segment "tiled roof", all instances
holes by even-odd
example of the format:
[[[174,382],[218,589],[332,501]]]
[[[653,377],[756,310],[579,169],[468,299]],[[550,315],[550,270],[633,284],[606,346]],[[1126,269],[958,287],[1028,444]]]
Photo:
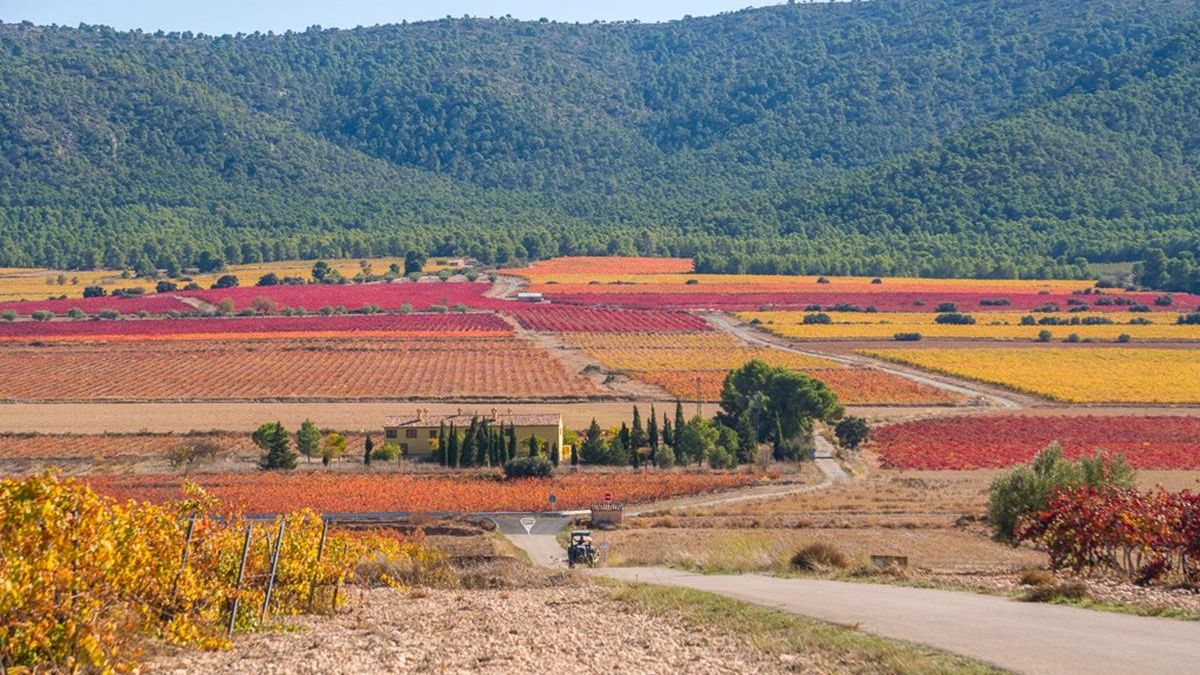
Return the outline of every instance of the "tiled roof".
[[[497,413],[493,416],[490,411],[465,411],[461,413],[439,414],[426,414],[420,417],[413,415],[387,417],[384,422],[384,427],[437,427],[442,424],[448,426],[453,423],[456,427],[465,427],[470,425],[472,417],[482,420],[486,419],[495,424],[522,426],[556,426],[560,423],[561,415],[556,413],[530,414],[517,414]]]

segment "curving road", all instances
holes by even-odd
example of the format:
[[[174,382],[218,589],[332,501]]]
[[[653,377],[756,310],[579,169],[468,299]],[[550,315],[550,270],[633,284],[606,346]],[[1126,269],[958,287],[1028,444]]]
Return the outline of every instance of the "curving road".
[[[721,330],[728,332],[749,343],[789,352],[825,359],[846,365],[872,368],[922,384],[965,396],[980,398],[988,402],[990,406],[1011,409],[1019,409],[1027,407],[1022,400],[1014,396],[1003,395],[966,383],[960,384],[894,367],[882,361],[862,356],[848,356],[798,348],[764,335],[749,325],[740,322],[725,314],[710,313],[704,316],[707,321]]]
[[[1142,617],[1063,606],[1020,602],[1000,597],[961,592],[809,579],[790,579],[753,575],[704,575],[664,568],[603,568],[594,573],[621,580],[688,587],[842,625],[849,625],[870,633],[929,646],[972,657],[1012,671],[1039,674],[1127,675],[1133,673],[1182,674],[1200,671],[1200,622]]]

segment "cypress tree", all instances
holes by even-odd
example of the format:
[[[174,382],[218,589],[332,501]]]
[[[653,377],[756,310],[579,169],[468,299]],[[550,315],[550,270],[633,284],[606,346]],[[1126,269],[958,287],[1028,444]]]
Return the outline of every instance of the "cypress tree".
[[[477,460],[476,464],[482,466],[490,466],[490,444],[491,430],[486,419],[477,430]]]
[[[477,438],[477,432],[478,422],[477,418],[473,416],[469,427],[464,435],[463,441],[459,453],[459,466],[463,467],[467,467],[471,466],[475,458],[475,445]]]
[[[447,449],[445,459],[445,465],[451,467],[457,467],[458,463],[457,459],[459,447],[459,438],[454,422],[450,424],[448,435],[449,435]]]
[[[370,467],[371,461],[371,457],[374,446],[371,436],[368,434],[365,439],[364,444],[364,464]]]
[[[647,439],[650,451],[650,460],[651,464],[657,466],[657,460],[656,456],[659,442],[659,431],[655,408],[652,404],[650,413],[647,424]]]
[[[444,420],[439,423],[439,430],[437,442],[438,444],[436,451],[436,458],[439,463],[444,466],[446,463],[446,450],[447,438],[445,422]]]
[[[578,467],[578,451],[576,447],[572,445],[571,452],[570,463],[572,467]]]
[[[551,447],[550,454],[550,460],[555,467],[559,466],[560,460],[560,453],[558,443],[554,442]]]
[[[529,457],[535,457],[539,455],[538,448],[538,440],[535,435],[531,435],[529,439],[528,446]]]
[[[677,400],[675,412],[674,429],[674,435],[672,444],[678,454],[678,450],[682,436],[683,429],[686,422],[681,402]]]
[[[517,438],[515,430],[515,424],[510,423],[508,435],[508,450],[507,455],[510,460],[517,457]]]
[[[626,424],[622,422],[618,435],[622,447],[626,449],[630,449],[631,435],[630,430]]]
[[[675,445],[674,436],[671,423],[668,417],[664,413],[663,421],[662,444],[674,447]]]
[[[639,448],[644,447],[647,443],[647,437],[643,426],[639,408],[635,405],[633,408],[633,414],[631,434],[631,441],[634,448]]]

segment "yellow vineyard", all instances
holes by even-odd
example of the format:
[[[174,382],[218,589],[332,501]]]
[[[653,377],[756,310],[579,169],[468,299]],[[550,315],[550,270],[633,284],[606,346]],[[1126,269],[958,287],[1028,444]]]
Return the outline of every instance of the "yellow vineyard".
[[[1146,403],[1183,404],[1200,402],[1200,351],[1190,350],[1124,348],[1120,349],[1018,348],[991,348],[987,349],[940,349],[872,350],[864,354],[947,374],[1005,386],[1017,390],[1066,402],[1079,403]]]
[[[977,323],[970,325],[936,324],[936,313],[907,313],[828,312],[832,324],[803,324],[806,312],[779,311],[737,313],[742,320],[759,322],[762,328],[782,337],[797,339],[888,339],[899,333],[920,333],[923,337],[940,338],[1035,340],[1043,330],[1049,331],[1053,340],[1064,340],[1074,333],[1080,339],[1114,341],[1127,334],[1131,339],[1156,340],[1200,340],[1200,325],[1178,325],[1175,313],[1162,313],[1149,316],[1129,313],[1057,313],[981,312],[972,314]],[[1037,320],[1049,317],[1066,320],[1103,316],[1115,322],[1111,324],[1081,325],[1020,325],[1023,316],[1032,316]],[[1153,323],[1147,324],[1132,324],[1128,321],[1141,317]]]

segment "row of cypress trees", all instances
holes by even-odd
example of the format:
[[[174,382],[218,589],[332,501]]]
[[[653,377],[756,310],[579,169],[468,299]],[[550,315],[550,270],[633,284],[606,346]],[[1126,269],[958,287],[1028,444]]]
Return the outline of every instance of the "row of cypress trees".
[[[435,458],[441,465],[451,467],[493,467],[502,466],[519,455],[518,442],[514,425],[493,424],[491,420],[472,417],[469,427],[460,431],[453,422],[448,426],[442,423],[439,428]],[[533,457],[541,455],[545,443],[535,436],[528,438],[527,455]],[[559,461],[559,450],[557,442],[552,442],[548,449],[548,459],[556,465]]]

